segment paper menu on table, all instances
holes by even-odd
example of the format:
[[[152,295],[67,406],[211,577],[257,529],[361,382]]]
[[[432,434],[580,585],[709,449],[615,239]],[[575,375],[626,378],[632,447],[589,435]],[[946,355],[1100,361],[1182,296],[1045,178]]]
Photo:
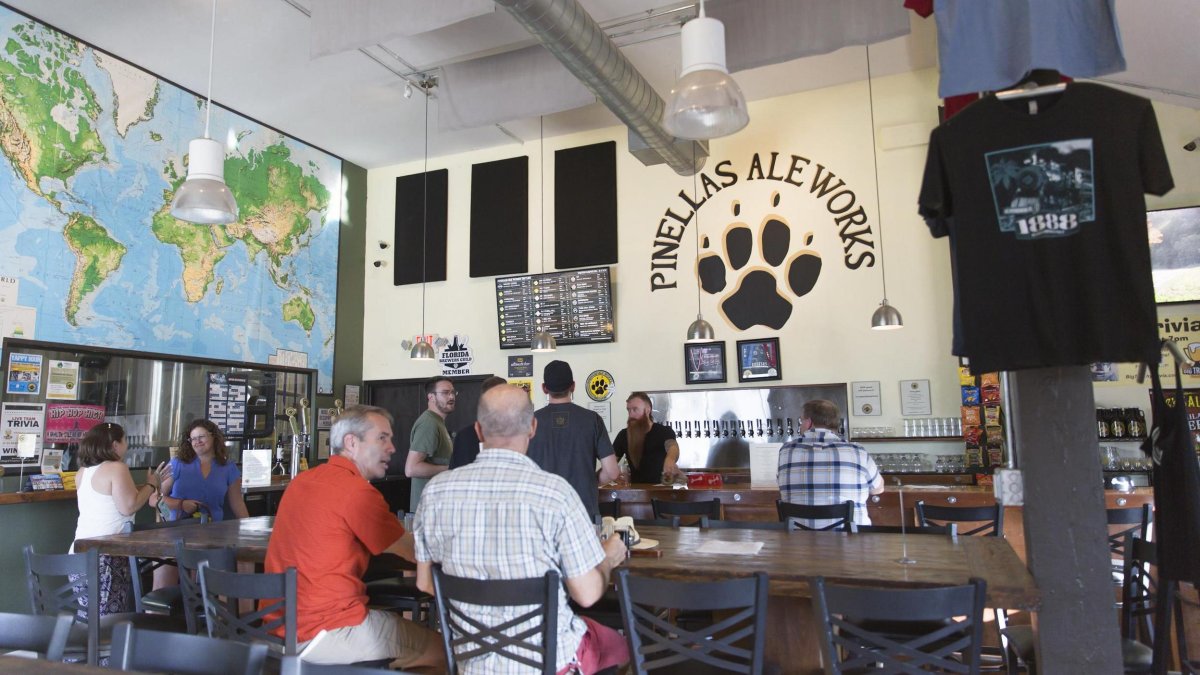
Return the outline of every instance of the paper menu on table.
[[[777,476],[779,451],[782,445],[781,443],[751,443],[749,449],[750,455],[751,487],[777,487]]]
[[[731,555],[755,555],[763,548],[763,541],[736,542],[709,540],[700,545],[696,550],[697,553]]]

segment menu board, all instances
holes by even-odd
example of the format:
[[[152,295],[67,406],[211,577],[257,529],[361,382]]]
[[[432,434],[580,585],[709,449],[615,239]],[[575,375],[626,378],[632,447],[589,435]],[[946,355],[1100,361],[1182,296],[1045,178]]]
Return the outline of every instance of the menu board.
[[[580,344],[615,341],[609,268],[603,267],[587,269],[496,278],[499,340],[501,349],[529,348],[534,333],[545,331],[555,337],[558,345]]]

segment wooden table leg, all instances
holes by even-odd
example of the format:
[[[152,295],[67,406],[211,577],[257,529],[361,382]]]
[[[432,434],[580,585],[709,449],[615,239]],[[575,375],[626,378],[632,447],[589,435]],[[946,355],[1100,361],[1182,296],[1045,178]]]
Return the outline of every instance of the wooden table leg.
[[[811,600],[807,598],[778,596],[773,595],[768,598],[766,649],[767,665],[771,672],[817,675],[823,673],[817,629],[814,620]]]

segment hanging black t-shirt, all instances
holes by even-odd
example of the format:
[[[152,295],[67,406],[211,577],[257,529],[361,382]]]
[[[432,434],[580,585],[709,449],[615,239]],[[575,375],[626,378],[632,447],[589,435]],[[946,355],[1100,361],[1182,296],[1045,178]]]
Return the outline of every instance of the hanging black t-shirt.
[[[667,456],[666,443],[676,439],[674,431],[668,426],[655,422],[647,432],[644,442],[640,466],[633,466],[630,460],[630,479],[632,483],[643,483],[656,484],[661,483],[664,463]],[[628,446],[627,429],[622,429],[618,434],[613,445],[618,460],[628,455]]]
[[[982,372],[1097,362],[1158,362],[1159,345],[1143,193],[1163,195],[1174,186],[1150,101],[1094,83],[1071,83],[1063,92],[1039,97],[1002,100],[988,95],[932,131],[918,209],[935,237],[949,236],[954,289],[954,354],[969,357],[973,369]]]

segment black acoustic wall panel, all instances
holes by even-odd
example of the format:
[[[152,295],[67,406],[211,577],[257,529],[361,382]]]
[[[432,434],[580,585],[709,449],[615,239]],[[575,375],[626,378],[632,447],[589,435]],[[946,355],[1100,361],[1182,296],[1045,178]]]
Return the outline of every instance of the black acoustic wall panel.
[[[528,271],[529,204],[529,157],[523,156],[473,165],[470,216],[470,277],[480,277],[524,273]]]
[[[555,269],[562,269],[617,264],[617,201],[616,142],[610,141],[601,143],[556,151],[554,180],[555,190]]]
[[[426,172],[396,178],[396,202],[394,260],[394,285],[398,286],[429,281],[446,281],[448,170]],[[428,212],[423,208],[427,188]],[[422,250],[425,254],[423,263]]]

